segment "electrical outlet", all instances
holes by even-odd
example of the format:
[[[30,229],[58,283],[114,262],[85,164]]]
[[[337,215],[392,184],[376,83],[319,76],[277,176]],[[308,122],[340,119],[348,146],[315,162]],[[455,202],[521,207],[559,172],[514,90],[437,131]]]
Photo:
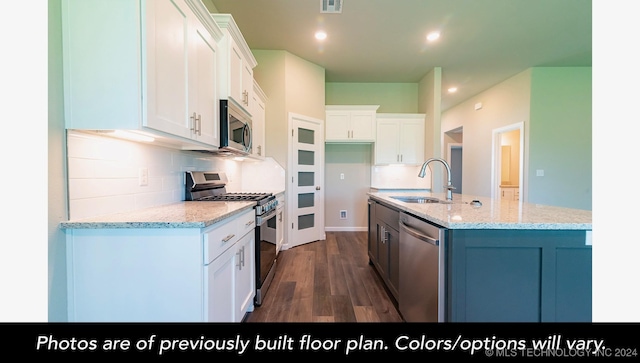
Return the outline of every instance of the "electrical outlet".
[[[345,210],[340,210],[340,219],[347,219],[347,211]]]
[[[536,176],[544,176],[544,170],[540,169],[536,170]]]
[[[343,180],[344,180],[345,176],[344,173],[340,173],[340,179]]]
[[[148,184],[148,168],[146,168],[142,167],[144,168],[139,168],[139,176],[138,174],[139,180],[139,186],[147,186]]]

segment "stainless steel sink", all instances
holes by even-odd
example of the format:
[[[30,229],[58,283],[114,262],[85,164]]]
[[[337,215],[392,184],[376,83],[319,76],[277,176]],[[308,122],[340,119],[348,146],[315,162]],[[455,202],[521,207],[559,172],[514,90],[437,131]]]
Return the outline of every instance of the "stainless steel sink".
[[[407,203],[449,203],[447,202],[436,198],[424,196],[391,196],[391,198]]]

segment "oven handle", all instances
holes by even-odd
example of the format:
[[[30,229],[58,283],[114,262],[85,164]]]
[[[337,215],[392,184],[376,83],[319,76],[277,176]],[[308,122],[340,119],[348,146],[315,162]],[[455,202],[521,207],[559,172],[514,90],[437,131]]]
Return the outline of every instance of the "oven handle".
[[[256,226],[259,227],[272,217],[276,215],[277,211],[276,207],[266,214],[265,215],[257,216],[256,217]]]

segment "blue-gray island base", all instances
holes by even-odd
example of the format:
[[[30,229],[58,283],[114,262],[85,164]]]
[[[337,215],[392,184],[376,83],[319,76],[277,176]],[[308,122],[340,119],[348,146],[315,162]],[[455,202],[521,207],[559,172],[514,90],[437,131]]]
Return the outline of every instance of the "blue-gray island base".
[[[398,279],[398,268],[402,263],[397,252],[401,242],[393,233],[397,227],[392,212],[408,213],[437,226],[446,228],[444,246],[445,260],[444,272],[445,322],[592,322],[592,271],[591,212],[587,211],[538,205],[455,194],[451,204],[432,203],[422,204],[403,202],[390,197],[398,193],[369,193],[369,241],[371,265],[381,274],[393,297],[398,299],[397,291],[402,288],[403,281]],[[446,199],[442,193],[419,193],[425,196]],[[468,202],[480,199],[483,207],[474,207]],[[384,226],[384,236],[380,234],[380,226]]]

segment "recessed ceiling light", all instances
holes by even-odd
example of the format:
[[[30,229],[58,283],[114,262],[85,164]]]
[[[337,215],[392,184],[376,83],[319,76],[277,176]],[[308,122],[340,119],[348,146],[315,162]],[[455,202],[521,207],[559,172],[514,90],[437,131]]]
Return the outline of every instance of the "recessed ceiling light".
[[[448,87],[448,92],[451,93],[455,93],[457,91],[457,87],[450,87],[449,89]]]
[[[431,42],[436,40],[440,37],[440,33],[436,31],[429,33],[426,38],[427,38],[427,40]]]
[[[315,38],[318,40],[322,40],[326,39],[327,35],[326,32],[322,31],[319,31],[315,33]]]

